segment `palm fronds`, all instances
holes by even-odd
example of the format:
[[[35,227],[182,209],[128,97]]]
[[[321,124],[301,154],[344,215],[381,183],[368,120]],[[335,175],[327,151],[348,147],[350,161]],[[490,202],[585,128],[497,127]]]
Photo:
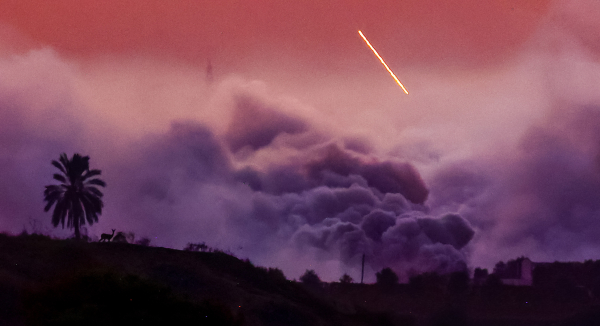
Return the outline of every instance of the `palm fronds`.
[[[50,163],[62,172],[53,174],[53,179],[61,183],[58,185],[51,185],[45,186],[44,195],[45,206],[44,211],[49,211],[54,205],[54,210],[52,216],[52,223],[56,228],[60,223],[64,229],[66,219],[67,227],[75,229],[76,238],[80,238],[79,228],[87,222],[90,225],[98,221],[98,217],[102,212],[103,204],[102,200],[103,194],[97,187],[105,187],[106,183],[102,180],[94,177],[101,175],[101,171],[97,169],[89,170],[89,156],[82,156],[76,152],[70,160],[65,153],[61,153],[58,161],[54,160]]]

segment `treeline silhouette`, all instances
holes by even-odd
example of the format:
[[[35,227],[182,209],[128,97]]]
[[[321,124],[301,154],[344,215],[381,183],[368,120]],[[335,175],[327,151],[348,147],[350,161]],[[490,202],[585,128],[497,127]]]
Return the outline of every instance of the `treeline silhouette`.
[[[541,301],[572,302],[600,302],[600,260],[588,260],[584,262],[569,262],[537,263],[532,274],[533,282],[532,286],[515,286],[503,284],[503,279],[518,278],[520,274],[518,262],[525,257],[522,257],[505,262],[498,262],[495,267],[493,273],[489,274],[487,269],[475,268],[472,279],[467,270],[444,274],[439,274],[435,272],[428,272],[411,275],[407,284],[400,284],[397,274],[391,268],[384,268],[376,274],[376,285],[385,292],[404,291],[414,296],[421,295],[427,295],[432,293],[453,295],[476,294],[486,301],[501,301],[517,292],[527,293],[528,299],[534,295]],[[341,276],[339,282],[329,283],[322,282],[314,270],[307,270],[300,278],[301,282],[310,287],[335,287],[354,286],[352,277],[347,274]],[[524,302],[536,302],[533,298]]]
[[[216,324],[227,325],[505,325],[545,325],[576,320],[579,326],[599,315],[597,289],[600,261],[588,261],[581,263],[554,263],[535,265],[533,286],[511,286],[503,284],[496,268],[491,274],[482,269],[476,269],[472,279],[467,270],[447,274],[429,273],[413,273],[403,284],[391,268],[383,268],[377,272],[375,284],[359,284],[348,274],[341,275],[338,282],[323,282],[314,270],[309,269],[297,280],[288,280],[280,269],[256,266],[248,259],[239,259],[230,252],[212,247],[203,242],[190,242],[181,250],[139,245],[131,232],[123,232],[125,242],[103,243],[52,239],[48,236],[24,233],[19,236],[0,235],[0,325],[26,324],[35,325],[64,325],[120,323],[134,324],[149,320],[148,324],[166,323],[166,316],[178,315],[169,324],[211,324],[198,319],[212,317]],[[475,274],[486,276],[481,283],[475,282]],[[504,266],[514,265],[508,260]]]
[[[414,316],[427,315],[429,325],[487,325],[491,323],[497,325],[546,325],[551,323],[557,325],[573,325],[572,321],[577,321],[577,325],[596,325],[600,312],[600,260],[588,260],[584,262],[560,262],[537,264],[533,270],[533,286],[504,285],[502,280],[506,278],[518,278],[521,257],[505,262],[498,262],[491,274],[485,269],[475,268],[472,279],[467,270],[444,274],[432,272],[416,274],[409,277],[408,283],[399,283],[397,275],[388,267],[376,273],[377,282],[373,285],[355,284],[350,276],[344,273],[338,282],[328,283],[322,282],[314,270],[307,270],[300,280],[307,288],[319,290],[335,297],[354,298],[348,301],[352,304],[360,303],[370,311],[410,311]],[[556,320],[566,320],[563,324]],[[521,320],[525,316],[526,321]]]

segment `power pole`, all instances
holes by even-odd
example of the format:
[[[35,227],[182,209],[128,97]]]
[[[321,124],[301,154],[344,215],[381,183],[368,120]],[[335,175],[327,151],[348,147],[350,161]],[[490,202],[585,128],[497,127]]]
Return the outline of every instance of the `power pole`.
[[[363,284],[364,272],[365,255],[366,254],[363,254],[362,259],[362,264],[361,279],[361,284]]]

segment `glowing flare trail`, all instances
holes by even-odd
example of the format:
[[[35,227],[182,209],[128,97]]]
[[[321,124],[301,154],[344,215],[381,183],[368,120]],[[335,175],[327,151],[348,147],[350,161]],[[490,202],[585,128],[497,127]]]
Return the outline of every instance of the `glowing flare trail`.
[[[394,79],[396,82],[408,96],[409,93],[404,86],[399,80],[389,67],[387,65],[382,58],[360,30],[358,32],[362,38],[377,57],[389,73]]]

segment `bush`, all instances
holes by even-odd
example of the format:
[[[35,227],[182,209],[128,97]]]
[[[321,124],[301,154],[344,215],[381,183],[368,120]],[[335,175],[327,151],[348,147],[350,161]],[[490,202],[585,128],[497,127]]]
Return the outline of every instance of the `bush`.
[[[475,268],[473,278],[476,279],[480,280],[484,280],[488,277],[488,273],[489,274],[487,269],[483,269],[478,267],[479,268]]]
[[[287,281],[287,280],[284,274],[280,269],[276,268],[268,268],[268,269],[267,273],[270,279],[276,281]]]
[[[300,277],[300,281],[304,284],[308,286],[315,287],[320,287],[322,282],[314,270],[306,270],[306,272]]]
[[[128,233],[122,232],[118,232],[114,237],[112,240],[112,242],[123,243],[133,243],[135,238],[135,234],[132,232],[126,232]]]
[[[348,284],[353,283],[353,279],[348,274],[344,274],[339,280],[340,283],[343,284]]]
[[[197,243],[190,243],[192,242],[188,243],[184,249],[186,251],[196,251],[194,252],[203,251],[201,252],[209,251],[210,253],[211,249],[210,251],[211,248],[206,245],[205,242]]]
[[[397,275],[391,268],[388,267],[383,269],[380,272],[376,273],[377,283],[379,285],[387,287],[396,285],[399,281],[399,279]]]
[[[149,238],[145,237],[144,237],[139,240],[136,241],[135,244],[143,246],[150,246],[150,244],[151,240]]]

